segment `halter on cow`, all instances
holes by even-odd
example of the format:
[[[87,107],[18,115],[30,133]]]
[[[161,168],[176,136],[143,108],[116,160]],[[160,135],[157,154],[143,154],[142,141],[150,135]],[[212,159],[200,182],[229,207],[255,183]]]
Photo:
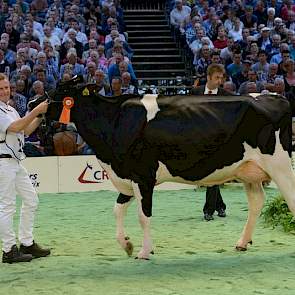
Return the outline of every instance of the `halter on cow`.
[[[138,215],[144,234],[142,248],[136,257],[147,260],[152,250],[152,242],[150,232],[150,223],[152,212],[152,193],[155,185],[167,181],[204,185],[220,184],[233,179],[238,179],[243,182],[247,193],[249,208],[248,218],[241,236],[236,245],[237,250],[245,250],[251,241],[256,221],[262,209],[264,198],[262,182],[271,179],[275,182],[288,203],[290,210],[295,214],[295,179],[291,164],[291,117],[289,103],[283,97],[262,95],[255,99],[243,96],[224,97],[186,96],[157,97],[153,95],[146,95],[142,98],[133,96],[105,97],[98,95],[94,85],[76,86],[72,84],[60,86],[49,95],[53,100],[48,109],[47,118],[58,120],[62,110],[64,97],[73,97],[74,103],[71,109],[71,121],[74,122],[80,135],[96,153],[99,163],[107,172],[112,182],[120,193],[114,209],[117,221],[117,239],[128,255],[132,255],[133,245],[125,235],[123,220],[128,206],[135,196],[138,203]]]

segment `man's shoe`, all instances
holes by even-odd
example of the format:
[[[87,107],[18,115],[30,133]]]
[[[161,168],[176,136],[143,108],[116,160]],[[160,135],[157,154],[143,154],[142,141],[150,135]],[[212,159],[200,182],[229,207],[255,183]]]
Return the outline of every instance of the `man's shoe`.
[[[20,252],[24,253],[25,254],[31,254],[33,257],[34,258],[44,257],[50,255],[50,249],[47,249],[43,248],[39,245],[33,241],[33,244],[30,246],[25,246],[21,244],[20,247]]]
[[[212,214],[206,213],[204,214],[204,218],[207,222],[208,221],[214,220],[214,218]]]
[[[3,251],[2,262],[5,263],[10,263],[26,262],[30,262],[32,259],[33,258],[31,254],[25,254],[19,251],[19,250],[15,244],[8,253]]]
[[[226,213],[224,209],[220,209],[219,211],[218,209],[218,216],[221,217],[226,217]]]

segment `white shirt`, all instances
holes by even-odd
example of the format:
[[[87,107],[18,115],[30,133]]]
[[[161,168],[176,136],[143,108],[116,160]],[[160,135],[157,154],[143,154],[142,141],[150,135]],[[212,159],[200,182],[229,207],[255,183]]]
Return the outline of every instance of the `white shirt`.
[[[173,9],[170,14],[170,21],[172,25],[176,26],[180,26],[181,24],[185,19],[191,12],[191,8],[187,6],[182,6],[182,9],[180,11],[176,8]]]
[[[211,90],[207,87],[207,85],[206,83],[204,94],[209,94],[210,91],[212,92],[210,94],[217,95],[218,91],[218,88]]]
[[[1,101],[0,102],[0,154],[8,154],[17,160],[22,160],[26,157],[23,151],[24,139],[24,132],[22,131],[17,133],[13,132],[8,132],[7,129],[15,120],[20,119],[18,112],[12,107],[8,105]]]

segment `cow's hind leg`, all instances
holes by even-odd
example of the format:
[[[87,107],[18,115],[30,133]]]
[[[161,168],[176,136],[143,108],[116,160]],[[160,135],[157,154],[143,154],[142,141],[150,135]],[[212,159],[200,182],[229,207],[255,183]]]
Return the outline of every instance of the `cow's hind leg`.
[[[120,193],[117,199],[117,201],[114,208],[114,213],[116,217],[116,226],[117,224],[116,231],[116,238],[118,242],[121,246],[126,252],[128,256],[131,256],[133,252],[133,246],[131,242],[127,236],[125,235],[124,226],[124,218],[126,214],[127,210],[127,209],[131,203],[134,199],[134,197],[132,196],[128,196],[121,193]]]
[[[243,230],[242,234],[236,245],[236,249],[239,251],[246,251],[248,243],[252,243],[252,237],[255,227],[258,218],[262,209],[264,202],[265,197],[264,194],[263,188],[261,183],[244,183],[245,188],[246,190],[248,201],[248,207],[249,209],[248,214],[248,218]]]

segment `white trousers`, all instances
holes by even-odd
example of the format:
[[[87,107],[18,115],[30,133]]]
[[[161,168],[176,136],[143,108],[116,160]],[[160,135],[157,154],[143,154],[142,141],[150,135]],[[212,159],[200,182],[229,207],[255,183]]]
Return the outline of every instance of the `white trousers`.
[[[13,217],[16,211],[16,193],[22,198],[22,205],[20,215],[18,238],[19,242],[26,246],[30,246],[33,241],[33,229],[35,212],[38,206],[38,196],[32,184],[27,171],[19,162],[14,159],[0,159],[0,235],[2,242],[2,247],[3,251],[8,252],[10,251],[12,246],[16,244],[16,235],[13,228]]]

